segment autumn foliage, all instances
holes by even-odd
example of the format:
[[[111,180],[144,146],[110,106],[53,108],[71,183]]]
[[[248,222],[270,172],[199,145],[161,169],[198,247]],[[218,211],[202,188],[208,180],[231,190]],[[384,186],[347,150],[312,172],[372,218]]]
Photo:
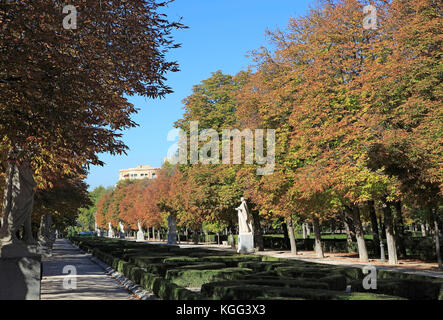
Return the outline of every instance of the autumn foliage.
[[[253,52],[255,66],[234,76],[217,72],[193,88],[193,93],[184,100],[184,116],[174,124],[188,133],[190,121],[198,121],[201,129],[248,128],[270,128],[276,130],[276,165],[273,175],[257,176],[254,165],[180,165],[144,186],[142,182],[118,186],[113,197],[119,199],[120,192],[127,192],[119,203],[120,219],[132,226],[139,219],[147,226],[162,222],[162,214],[175,214],[180,225],[196,229],[206,222],[231,227],[235,222],[235,208],[241,195],[247,197],[256,222],[283,219],[289,223],[306,221],[314,224],[314,231],[318,231],[323,221],[334,219],[349,226],[349,240],[356,238],[361,261],[369,261],[362,227],[370,222],[375,241],[382,232],[376,218],[383,218],[390,263],[397,263],[397,255],[405,255],[403,221],[417,211],[425,212],[420,219],[436,226],[435,233],[438,241],[439,210],[443,193],[442,174],[442,79],[441,75],[442,31],[441,3],[430,0],[373,1],[377,14],[377,29],[363,27],[365,1],[353,0],[322,1],[305,16],[291,19],[287,29],[267,32],[274,49],[263,48]],[[114,211],[117,207],[106,195],[100,206],[101,221],[115,221]],[[323,255],[319,236],[316,232],[318,255]]]

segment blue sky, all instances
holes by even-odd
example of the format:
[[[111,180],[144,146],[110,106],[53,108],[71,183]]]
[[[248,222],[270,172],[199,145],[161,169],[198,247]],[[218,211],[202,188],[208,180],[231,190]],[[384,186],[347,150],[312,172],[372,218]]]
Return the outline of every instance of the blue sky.
[[[91,190],[99,185],[110,186],[117,182],[119,169],[132,168],[140,164],[146,164],[154,166],[161,166],[169,148],[174,142],[167,141],[168,132],[173,128],[173,122],[182,117],[183,110],[181,101],[192,93],[192,86],[209,77],[211,73],[220,70],[228,74],[234,74],[247,68],[252,62],[246,55],[250,51],[266,44],[265,29],[285,28],[290,17],[304,15],[309,7],[315,2],[311,0],[176,0],[164,10],[170,20],[177,20],[182,16],[182,23],[190,28],[174,32],[174,39],[183,46],[173,51],[168,55],[169,59],[178,61],[181,72],[168,74],[168,83],[175,92],[162,99],[153,100],[140,97],[132,97],[128,100],[141,110],[133,118],[140,126],[123,132],[123,140],[129,148],[127,155],[113,156],[106,154],[100,155],[100,159],[106,163],[103,167],[91,166],[87,180]]]

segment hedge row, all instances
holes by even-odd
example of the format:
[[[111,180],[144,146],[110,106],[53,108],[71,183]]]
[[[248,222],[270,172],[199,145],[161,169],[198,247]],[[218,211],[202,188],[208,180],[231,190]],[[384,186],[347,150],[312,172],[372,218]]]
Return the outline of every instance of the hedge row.
[[[363,271],[358,268],[336,266],[257,255],[244,255],[206,250],[198,248],[184,249],[172,246],[157,245],[99,238],[81,239],[73,239],[82,249],[91,251],[97,257],[132,280],[163,299],[321,299],[343,299],[347,300],[364,299],[439,299],[441,281],[429,280],[429,277],[378,270],[378,287],[376,291],[367,291],[362,287]],[[201,288],[201,295],[185,288]],[[351,285],[352,294],[345,293],[347,285]]]

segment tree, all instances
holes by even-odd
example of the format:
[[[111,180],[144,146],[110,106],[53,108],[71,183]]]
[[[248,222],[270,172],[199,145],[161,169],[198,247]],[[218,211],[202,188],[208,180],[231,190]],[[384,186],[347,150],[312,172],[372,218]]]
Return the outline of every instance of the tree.
[[[77,217],[77,221],[84,226],[84,230],[89,231],[94,230],[94,226],[96,221],[97,205],[98,202],[104,193],[108,192],[110,188],[106,188],[102,186],[98,186],[93,191],[89,192],[89,198],[91,205],[85,208],[81,208],[79,213]]]
[[[52,182],[42,173],[47,171],[57,174],[76,174],[88,165],[103,165],[98,157],[99,153],[121,154],[127,150],[118,131],[135,126],[130,116],[138,110],[126,99],[128,95],[136,94],[152,98],[161,97],[172,91],[165,83],[165,73],[178,70],[176,62],[168,62],[165,55],[168,50],[179,47],[171,38],[171,30],[184,28],[180,23],[170,22],[158,11],[167,3],[148,0],[126,2],[89,0],[78,2],[76,9],[81,12],[78,29],[64,30],[62,23],[62,3],[47,1],[17,1],[0,4],[0,50],[2,57],[0,64],[0,132],[2,148],[7,149],[11,160],[6,164],[21,170],[29,167],[40,186]],[[7,183],[12,184],[12,179],[7,178]]]

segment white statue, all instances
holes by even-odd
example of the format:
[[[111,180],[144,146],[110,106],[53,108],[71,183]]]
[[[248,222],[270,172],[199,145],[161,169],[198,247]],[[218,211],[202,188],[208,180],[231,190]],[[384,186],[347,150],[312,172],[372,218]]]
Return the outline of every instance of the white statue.
[[[120,238],[124,238],[125,236],[125,232],[124,227],[121,221],[119,222],[120,234]]]
[[[253,231],[252,225],[251,221],[249,217],[249,213],[246,201],[245,201],[244,197],[241,197],[241,202],[240,206],[235,209],[238,211],[239,227],[239,234],[248,233],[252,233]]]
[[[112,226],[110,221],[108,224],[108,230],[109,230],[108,232],[108,236],[109,238],[113,238],[114,236]]]
[[[140,221],[137,222],[138,226],[137,239],[136,241],[144,241],[144,232],[141,225]]]
[[[241,197],[241,202],[240,206],[236,208],[237,212],[238,212],[239,226],[238,246],[237,253],[250,253],[254,252],[254,240],[252,223],[250,219],[249,211],[244,197]]]

